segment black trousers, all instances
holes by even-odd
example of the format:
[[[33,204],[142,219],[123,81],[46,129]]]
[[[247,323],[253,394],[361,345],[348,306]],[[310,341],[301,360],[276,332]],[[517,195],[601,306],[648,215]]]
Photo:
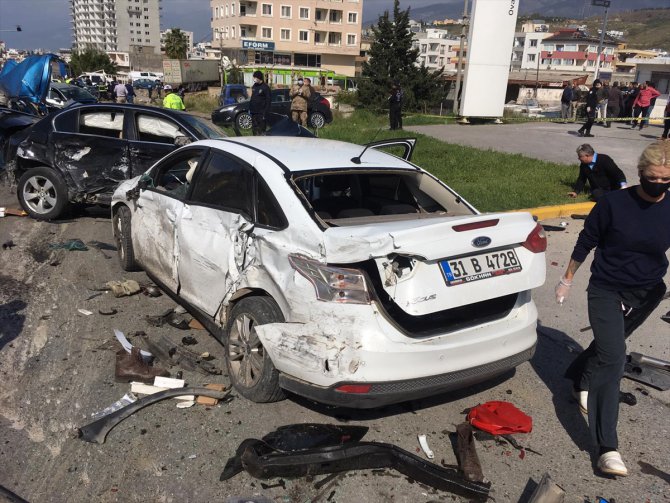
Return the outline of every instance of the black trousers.
[[[601,289],[590,284],[588,288],[588,313],[594,337],[593,342],[572,362],[565,375],[572,380],[576,389],[588,390],[588,421],[593,442],[599,447],[618,448],[617,425],[618,420],[620,380],[623,375],[626,356],[626,339],[642,324],[661,301],[667,289],[663,281],[650,288],[618,292]]]
[[[667,139],[669,137],[670,129],[670,117],[664,119],[664,130],[662,136],[663,139]]]
[[[266,130],[266,122],[264,114],[251,113],[252,123],[252,133],[254,136],[259,135],[264,135]]]
[[[390,129],[394,130],[397,129],[402,129],[402,121],[401,104],[391,104],[389,114],[390,125]]]
[[[595,121],[596,113],[595,109],[594,111],[588,112],[587,113],[587,120],[585,124],[578,130],[586,134],[590,134],[591,129]]]

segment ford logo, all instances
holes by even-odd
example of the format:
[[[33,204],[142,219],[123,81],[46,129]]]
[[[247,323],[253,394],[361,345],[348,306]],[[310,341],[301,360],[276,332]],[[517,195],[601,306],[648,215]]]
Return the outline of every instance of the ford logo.
[[[471,244],[476,247],[480,248],[485,247],[491,244],[491,239],[488,237],[484,236],[480,236],[472,240]]]

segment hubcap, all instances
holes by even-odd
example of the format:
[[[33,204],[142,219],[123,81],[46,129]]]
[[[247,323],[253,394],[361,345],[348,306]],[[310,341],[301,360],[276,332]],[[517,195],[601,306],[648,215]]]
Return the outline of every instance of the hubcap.
[[[45,214],[51,211],[55,206],[57,202],[57,195],[55,187],[49,179],[43,176],[36,175],[29,178],[23,188],[23,199],[31,211],[38,214]]]
[[[234,374],[236,381],[245,387],[251,387],[258,383],[262,376],[262,372],[264,355],[264,350],[254,328],[254,321],[248,315],[244,314],[236,319],[230,331],[228,342],[228,355],[231,373]]]
[[[250,129],[252,126],[251,116],[247,114],[241,114],[238,120],[239,124],[239,125],[241,129]]]
[[[312,116],[312,123],[313,127],[318,128],[316,129],[323,127],[325,122],[325,119],[321,114],[317,113]]]

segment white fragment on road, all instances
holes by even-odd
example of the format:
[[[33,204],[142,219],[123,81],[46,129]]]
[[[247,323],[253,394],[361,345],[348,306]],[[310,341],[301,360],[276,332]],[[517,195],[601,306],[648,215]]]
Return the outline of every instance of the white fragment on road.
[[[93,314],[94,313],[90,311],[85,309],[78,309],[78,312],[84,315],[89,316]]]
[[[424,452],[429,459],[434,459],[434,455],[433,451],[429,448],[427,441],[427,437],[425,434],[421,434],[419,435],[418,436],[418,440],[421,447]]]

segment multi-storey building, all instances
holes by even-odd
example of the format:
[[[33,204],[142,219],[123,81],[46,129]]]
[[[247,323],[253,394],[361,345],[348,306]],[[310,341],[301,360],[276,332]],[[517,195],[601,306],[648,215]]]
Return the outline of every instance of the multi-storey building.
[[[538,63],[541,70],[577,71],[594,72],[598,55],[599,37],[590,36],[579,30],[571,29],[561,30],[542,40],[541,49],[539,53],[540,60],[524,61],[524,63],[531,63],[530,67],[537,67]],[[617,48],[617,42],[606,37],[603,46],[600,56],[600,70],[610,72],[614,69],[615,52]],[[527,69],[529,66],[522,66]]]
[[[413,37],[413,46],[419,51],[417,63],[423,64],[432,71],[442,69],[446,72],[454,72],[458,63],[460,52],[460,38],[458,37],[449,35],[446,29],[427,28],[424,32],[415,33]]]
[[[194,45],[193,41],[194,39],[194,35],[192,31],[188,31],[180,30],[182,34],[186,37],[187,43],[187,52],[189,55],[194,52]],[[168,33],[172,31],[172,28],[168,28],[170,29],[165,30],[160,33],[160,42],[161,48],[164,52],[165,46],[165,38],[167,37]]]
[[[160,54],[160,0],[70,0],[74,40],[73,47],[78,50],[93,48],[106,52],[113,51],[132,52],[131,47],[152,47],[154,53]]]
[[[362,16],[362,0],[244,0],[240,1],[220,0],[210,0],[212,11],[213,46],[220,46],[224,54],[232,55],[241,64],[275,65],[301,67],[322,68],[347,76],[354,76],[356,59],[360,52]]]

